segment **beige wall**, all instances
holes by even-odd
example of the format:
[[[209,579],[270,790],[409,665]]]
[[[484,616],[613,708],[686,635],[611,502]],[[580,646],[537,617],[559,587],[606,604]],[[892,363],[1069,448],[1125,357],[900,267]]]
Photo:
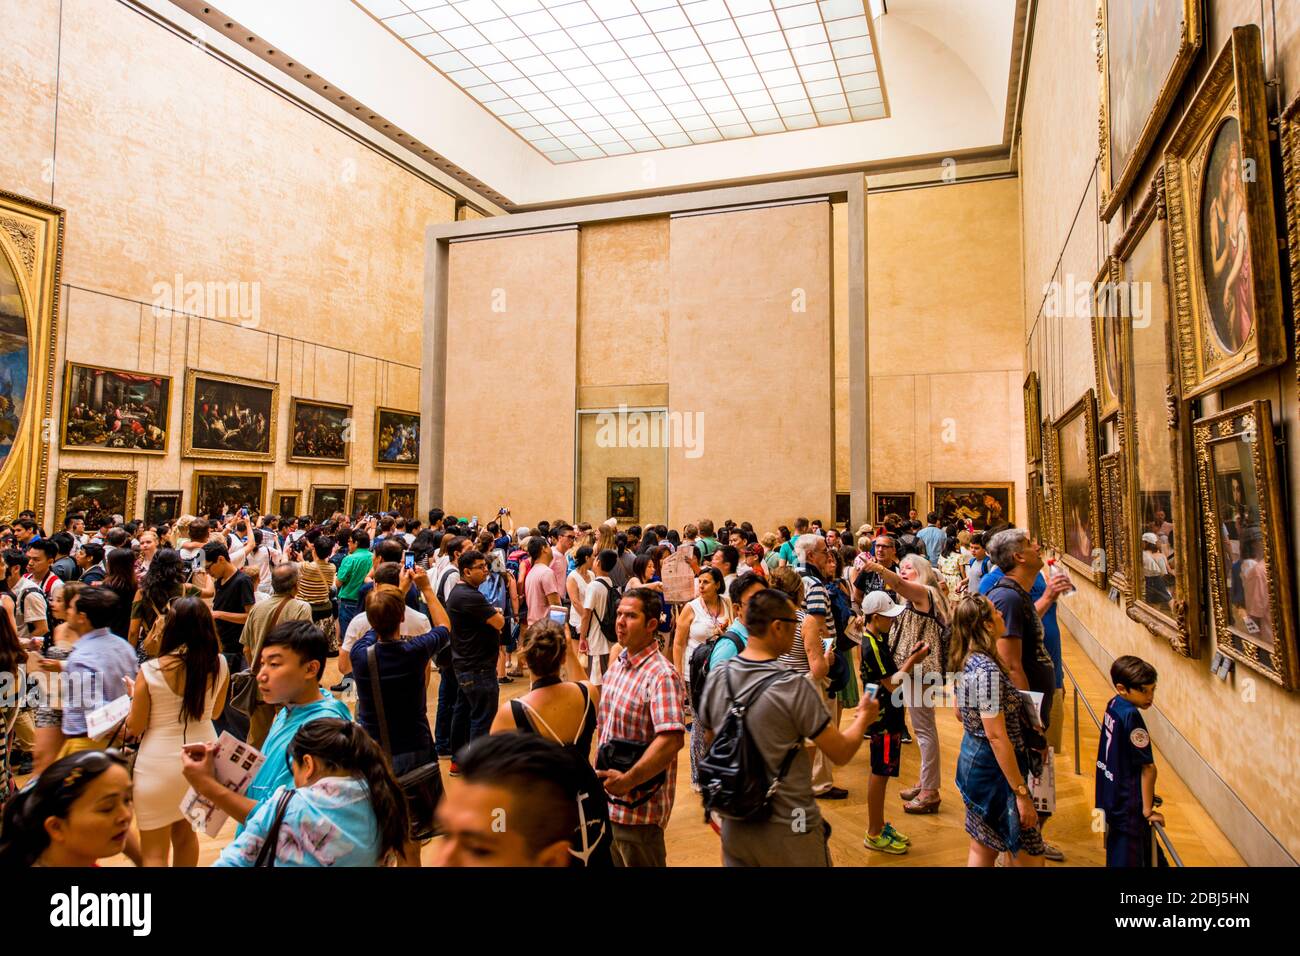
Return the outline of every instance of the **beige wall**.
[[[49,508],[59,467],[139,470],[138,508],[148,489],[182,489],[188,507],[196,467],[267,472],[269,491],[309,490],[311,483],[371,487],[414,480],[412,471],[371,468],[375,404],[418,408],[424,227],[453,217],[453,198],[121,3],[90,0],[0,0],[8,53],[0,63],[0,101],[5,103],[5,146],[0,152],[0,187],[65,207],[63,323],[58,342],[55,409],[61,408],[64,359],[173,375],[171,452],[165,457],[51,452]],[[274,440],[278,460],[286,459],[287,419],[291,396],[352,403],[355,424],[352,464],[347,468],[233,464],[179,457],[185,367],[279,381],[281,423]],[[256,316],[167,302],[155,313],[162,286],[171,287],[179,274],[182,283],[249,283],[260,299]]]
[[[620,521],[620,527],[625,528],[635,524],[667,523],[667,449],[658,441],[622,447],[610,440],[624,419],[621,427],[662,427],[665,412],[642,413],[639,421],[630,412],[626,417],[614,412],[579,415],[579,497],[575,519],[597,525],[611,516],[608,507],[608,478],[638,478],[640,495],[635,520]]]
[[[1086,3],[1038,4],[1020,150],[1023,221],[1026,354],[1042,380],[1044,413],[1059,414],[1095,384],[1088,319],[1043,315],[1044,286],[1052,280],[1091,282],[1150,183],[1164,142],[1234,25],[1257,22],[1263,30],[1266,75],[1280,79],[1283,104],[1300,94],[1300,4],[1276,4],[1275,8],[1248,0],[1207,0],[1207,34],[1204,47],[1127,202],[1109,224],[1097,220],[1097,72],[1091,44],[1094,8]],[[1180,657],[1091,585],[1081,582],[1062,619],[1091,636],[1099,664],[1131,652],[1154,663],[1161,676],[1152,723],[1154,739],[1248,862],[1283,862],[1300,857],[1300,821],[1294,809],[1300,788],[1300,699],[1240,665],[1226,684],[1209,674],[1213,635],[1205,637],[1199,660]],[[1203,412],[1256,397],[1271,399],[1276,422],[1292,434],[1300,424],[1292,363],[1201,401]],[[1300,475],[1300,450],[1293,441],[1287,445],[1289,485]],[[1300,526],[1293,509],[1290,546],[1294,548]],[[1294,587],[1295,560],[1284,570]]]
[[[454,243],[448,255],[447,364],[444,501],[438,503],[452,514],[494,514],[502,505],[510,507],[516,522],[532,524],[543,518],[571,517],[574,506],[574,450],[578,297],[578,229],[569,228],[549,233]],[[516,391],[504,390],[496,374],[518,377],[524,387]]]
[[[1017,181],[1007,179],[867,194],[867,301],[871,390],[871,487],[873,491],[915,491],[918,510],[925,514],[928,482],[1016,482],[1014,520],[1025,524],[1022,388],[1024,377],[1021,326],[1020,226]]]

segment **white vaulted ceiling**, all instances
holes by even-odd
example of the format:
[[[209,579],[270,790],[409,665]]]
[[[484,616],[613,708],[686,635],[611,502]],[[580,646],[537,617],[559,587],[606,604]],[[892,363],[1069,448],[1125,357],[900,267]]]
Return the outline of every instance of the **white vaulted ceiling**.
[[[1018,73],[1016,34],[1027,0],[274,0],[169,1],[300,82],[307,69],[356,115],[508,210],[849,169],[879,170],[1003,152]]]

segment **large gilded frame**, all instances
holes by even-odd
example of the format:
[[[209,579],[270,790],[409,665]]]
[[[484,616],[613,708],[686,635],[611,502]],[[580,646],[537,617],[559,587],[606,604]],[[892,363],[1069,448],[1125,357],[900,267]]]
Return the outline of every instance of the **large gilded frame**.
[[[9,453],[0,470],[0,517],[14,518],[22,510],[30,508],[39,515],[46,516],[47,490],[55,367],[65,215],[64,209],[12,193],[0,190],[0,255],[9,263],[17,282],[27,325],[28,364],[26,396],[23,411]]]
[[[1171,615],[1147,603],[1142,585],[1141,516],[1138,512],[1139,480],[1136,410],[1134,403],[1134,373],[1133,330],[1129,323],[1121,323],[1122,386],[1123,396],[1118,428],[1124,485],[1123,545],[1130,574],[1125,608],[1129,618],[1144,625],[1153,635],[1168,642],[1178,654],[1197,658],[1202,627],[1200,609],[1200,563],[1189,539],[1199,524],[1192,476],[1190,418],[1180,397],[1177,361],[1179,332],[1171,301],[1168,271],[1171,255],[1165,171],[1159,169],[1113,252],[1123,281],[1125,266],[1150,229],[1158,229],[1158,245],[1162,251],[1160,282],[1154,294],[1164,295],[1167,308],[1164,402],[1165,421],[1169,431],[1169,448],[1162,450],[1173,461],[1170,517],[1181,531],[1180,559]]]
[[[1106,586],[1105,562],[1097,560],[1099,548],[1102,555],[1107,545],[1101,515],[1101,496],[1098,454],[1099,433],[1094,389],[1089,388],[1085,394],[1051,424],[1056,485],[1053,506],[1053,519],[1058,538],[1054,544],[1062,560],[1100,588]],[[1065,500],[1062,490],[1063,481],[1060,469],[1061,432],[1078,417],[1083,417],[1086,446],[1085,457],[1088,463],[1089,525],[1093,534],[1092,547],[1093,559],[1087,563],[1069,553],[1065,540],[1066,518],[1064,511]]]
[[[1102,456],[1099,460],[1099,468],[1103,531],[1104,539],[1107,543],[1105,567],[1109,584],[1126,597],[1130,594],[1132,580],[1129,569],[1128,538],[1126,519],[1127,510],[1125,506],[1126,493],[1123,451],[1119,450]]]
[[[348,421],[352,418],[353,406],[348,404],[329,402],[312,399],[295,397],[291,397],[290,412],[287,429],[286,462],[316,465],[346,465],[350,463],[352,442],[348,440],[347,425],[343,428],[344,433],[343,444],[344,448],[343,457],[337,458],[294,455],[294,440],[299,408],[309,406],[339,410],[344,411],[344,422]]]
[[[1099,422],[1104,422],[1119,410],[1121,385],[1118,381],[1114,391],[1108,387],[1108,380],[1105,373],[1108,348],[1105,327],[1106,320],[1111,317],[1110,310],[1116,303],[1117,296],[1122,294],[1122,287],[1118,283],[1120,275],[1120,266],[1113,256],[1107,256],[1093,284],[1091,326],[1094,372],[1096,381],[1097,413]],[[1117,366],[1120,370],[1119,376],[1122,381],[1123,356],[1119,336],[1110,345],[1121,352]],[[1123,324],[1123,314],[1115,317]]]
[[[189,457],[241,461],[255,461],[270,462],[275,460],[276,444],[276,431],[279,408],[279,384],[240,376],[187,368],[183,402],[182,457]],[[267,452],[213,450],[193,447],[193,438],[195,389],[198,378],[251,388],[271,391]]]
[[[1193,430],[1202,509],[1211,609],[1214,618],[1217,649],[1286,688],[1295,689],[1300,682],[1300,664],[1297,657],[1285,494],[1280,482],[1270,401],[1255,400],[1195,421]],[[1276,643],[1273,651],[1254,643],[1229,627],[1229,596],[1223,593],[1225,548],[1220,536],[1220,509],[1212,479],[1211,447],[1220,442],[1233,440],[1244,432],[1253,432],[1251,455],[1259,492],[1260,525],[1266,565],[1272,628]],[[1244,427],[1237,429],[1233,424],[1240,419]]]
[[[259,499],[256,510],[259,514],[264,514],[266,510],[268,486],[270,476],[265,472],[256,472],[213,470],[194,470],[191,489],[192,494],[191,507],[197,513],[200,502],[200,489],[201,479],[210,477],[217,478],[229,477],[252,478],[260,479]]]
[[[1293,317],[1300,308],[1300,96],[1297,96],[1283,111],[1280,118],[1280,135],[1283,172],[1283,192],[1287,225],[1291,304]],[[1296,323],[1293,346],[1296,363],[1296,377],[1297,393],[1300,397],[1300,323]]]
[[[1037,371],[1030,371],[1023,384],[1024,404],[1024,418],[1027,462],[1031,464],[1039,462],[1042,457],[1042,435],[1038,428],[1041,418],[1041,389]]]
[[[393,496],[397,494],[409,494],[411,498],[410,515],[403,513],[403,517],[410,519],[414,517],[419,488],[418,484],[410,483],[386,483],[383,489],[383,511],[390,513],[396,510],[393,506]]]
[[[1164,162],[1172,275],[1172,311],[1177,332],[1180,393],[1185,401],[1281,363],[1286,355],[1268,117],[1260,31],[1256,25],[1235,27],[1168,143]],[[1240,154],[1244,161],[1253,160],[1253,180],[1243,176],[1252,270],[1252,295],[1255,317],[1250,333],[1235,354],[1222,354],[1210,334],[1201,251],[1200,220],[1202,173],[1222,123],[1235,118],[1240,134]]]
[[[375,412],[373,442],[374,446],[372,464],[375,468],[418,469],[418,462],[388,462],[381,459],[381,424],[384,413],[406,416],[415,418],[421,430],[419,441],[424,442],[423,427],[423,421],[420,412],[384,406],[377,406]]]
[[[126,485],[124,497],[124,510],[122,516],[125,521],[133,520],[136,512],[137,484],[137,472],[79,468],[58,470],[57,477],[57,485],[54,514],[60,524],[68,509],[69,487],[71,479],[103,479],[124,481]]]
[[[1061,549],[1061,533],[1056,525],[1058,468],[1057,450],[1055,442],[1055,435],[1050,417],[1044,417],[1041,424],[1041,432],[1043,445],[1042,492],[1043,516],[1041,520],[1040,541],[1058,553]]]
[[[1180,32],[1180,44],[1132,151],[1116,168],[1110,155],[1111,119],[1109,80],[1109,46],[1107,26],[1108,4],[1113,0],[1099,0],[1097,9],[1096,56],[1100,77],[1098,134],[1099,138],[1099,218],[1104,221],[1112,219],[1132,186],[1153,145],[1203,42],[1202,21],[1202,0],[1161,0],[1170,4],[1181,3],[1183,10]]]
[[[69,360],[65,362],[65,370],[61,405],[62,411],[59,433],[61,451],[72,452],[165,456],[171,450],[171,413],[173,398],[173,376],[160,373],[135,371]],[[118,448],[71,444],[68,439],[69,411],[74,373],[78,369],[151,377],[163,380],[166,408],[162,418],[164,422],[164,447],[160,449]]]

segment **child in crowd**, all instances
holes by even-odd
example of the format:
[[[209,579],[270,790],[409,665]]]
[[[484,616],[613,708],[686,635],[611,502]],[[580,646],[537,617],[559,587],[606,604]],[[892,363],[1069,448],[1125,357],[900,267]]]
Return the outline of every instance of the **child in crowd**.
[[[1149,708],[1153,703],[1157,674],[1153,665],[1135,656],[1127,655],[1115,659],[1110,672],[1117,694],[1107,705],[1098,751],[1096,781],[1096,806],[1105,813],[1107,828],[1105,843],[1107,867],[1146,867],[1152,865],[1152,822],[1164,823],[1163,817],[1155,808],[1155,790],[1156,772],[1149,734],[1140,711]]]

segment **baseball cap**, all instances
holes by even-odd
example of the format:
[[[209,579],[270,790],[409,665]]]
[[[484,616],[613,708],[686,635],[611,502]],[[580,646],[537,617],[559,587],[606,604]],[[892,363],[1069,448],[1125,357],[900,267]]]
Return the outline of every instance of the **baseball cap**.
[[[1155,545],[1159,545],[1159,540],[1156,534],[1152,532],[1145,532],[1142,536],[1141,540],[1145,543]]]
[[[872,591],[865,595],[861,603],[863,614],[869,617],[878,614],[892,618],[902,613],[904,606],[893,601],[888,594],[882,591]]]

